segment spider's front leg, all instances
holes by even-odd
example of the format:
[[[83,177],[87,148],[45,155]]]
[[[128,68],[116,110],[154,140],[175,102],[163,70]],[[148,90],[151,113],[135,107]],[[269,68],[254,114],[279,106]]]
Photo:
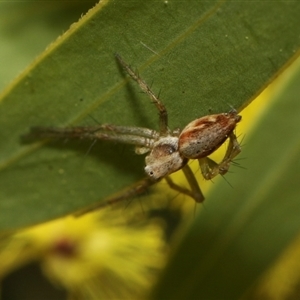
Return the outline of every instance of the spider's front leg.
[[[159,112],[159,122],[160,134],[166,136],[164,135],[169,135],[170,131],[168,127],[168,115],[167,110],[165,106],[161,101],[158,96],[156,96],[150,88],[148,84],[135,72],[132,69],[129,65],[125,63],[125,62],[120,55],[116,54],[115,55],[115,56],[118,61],[123,67],[133,80],[135,80],[143,91],[147,94],[155,105]]]
[[[230,167],[230,165],[232,161],[241,151],[241,147],[237,139],[237,138],[233,132],[231,132],[229,136],[229,143],[227,149],[227,150],[223,159],[219,164],[207,157],[200,158],[199,161],[200,167],[203,175],[206,180],[209,180],[213,178],[219,174],[223,175],[227,173]]]
[[[51,127],[32,127],[30,132],[27,134],[22,136],[22,140],[25,142],[31,142],[32,140],[43,139],[73,139],[100,140],[104,140],[122,143],[127,144],[132,144],[138,147],[144,148],[146,149],[150,148],[154,141],[159,135],[156,131],[151,129],[139,127],[125,126],[120,126],[109,124],[102,124],[104,125],[90,126],[68,127],[67,128]],[[138,154],[142,153],[137,152]]]

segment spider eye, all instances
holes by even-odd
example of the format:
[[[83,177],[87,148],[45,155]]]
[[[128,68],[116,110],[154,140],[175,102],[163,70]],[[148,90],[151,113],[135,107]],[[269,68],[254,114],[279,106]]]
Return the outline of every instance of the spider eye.
[[[154,171],[152,167],[148,166],[146,166],[145,169],[146,174],[150,177],[155,178],[153,179],[158,179],[157,176],[156,172]]]
[[[174,153],[176,151],[175,147],[168,145],[169,147],[168,151],[170,155],[171,154]]]

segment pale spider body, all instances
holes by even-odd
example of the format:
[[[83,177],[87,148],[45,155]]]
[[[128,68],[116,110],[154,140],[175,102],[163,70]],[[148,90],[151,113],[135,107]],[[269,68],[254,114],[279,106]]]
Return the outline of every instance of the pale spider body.
[[[179,170],[187,163],[189,159],[198,159],[206,157],[212,153],[220,147],[234,130],[241,117],[233,110],[228,113],[209,115],[195,120],[191,122],[182,130],[178,136],[176,132],[169,136],[163,137],[159,136],[152,146],[150,154],[146,156],[145,161],[146,164],[145,171],[147,175],[155,180],[158,180]]]
[[[110,203],[119,201],[126,197],[142,191],[160,179],[165,178],[170,187],[193,198],[197,202],[202,202],[204,198],[196,179],[193,173],[187,163],[191,159],[197,159],[200,165],[201,171],[205,179],[211,179],[219,174],[224,175],[229,170],[230,164],[236,155],[240,154],[241,148],[234,133],[235,128],[237,124],[241,119],[236,110],[232,109],[227,113],[213,114],[202,117],[191,122],[182,130],[177,129],[172,131],[168,128],[168,116],[166,108],[159,98],[152,92],[150,88],[122,59],[119,55],[115,55],[118,61],[132,78],[138,83],[141,88],[152,100],[159,112],[159,131],[146,128],[138,127],[121,126],[109,124],[87,127],[60,128],[46,127],[34,127],[29,135],[30,137],[39,138],[74,138],[98,140],[106,140],[136,145],[135,152],[138,154],[146,154],[145,161],[145,172],[149,176],[133,188],[117,198],[109,200]],[[223,159],[219,164],[207,157],[221,146],[229,138],[227,150]],[[189,189],[178,185],[168,176],[181,169],[183,171],[191,188]]]
[[[154,143],[150,153],[146,156],[145,161],[146,166],[145,167],[145,171],[147,175],[155,180],[158,180],[172,173],[177,171],[183,167],[187,163],[188,159],[184,157],[180,154],[179,147],[179,136],[167,136],[165,137],[161,137],[156,141]]]

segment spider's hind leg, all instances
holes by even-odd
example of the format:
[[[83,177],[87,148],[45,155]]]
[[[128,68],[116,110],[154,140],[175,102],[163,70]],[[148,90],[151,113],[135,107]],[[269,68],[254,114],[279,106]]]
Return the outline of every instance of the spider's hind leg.
[[[103,209],[107,207],[111,206],[129,199],[133,198],[146,192],[150,187],[156,183],[157,182],[152,180],[148,177],[146,177],[121,191],[110,197],[101,202],[95,203],[85,208],[80,210],[77,212],[75,212],[75,216],[78,217],[85,214],[99,209]]]
[[[209,180],[213,178],[219,174],[223,175],[227,173],[230,167],[230,165],[232,161],[241,151],[241,147],[237,139],[236,135],[232,132],[229,136],[229,142],[225,155],[223,159],[219,164],[207,157],[201,158],[199,160],[201,171],[205,179]]]

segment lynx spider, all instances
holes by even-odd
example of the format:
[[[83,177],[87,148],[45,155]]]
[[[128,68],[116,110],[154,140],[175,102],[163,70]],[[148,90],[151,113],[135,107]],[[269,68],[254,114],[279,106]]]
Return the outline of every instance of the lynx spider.
[[[121,195],[107,201],[104,205],[100,203],[97,207],[116,202],[133,195],[144,191],[147,187],[164,178],[172,189],[189,196],[199,203],[204,201],[204,197],[193,173],[188,164],[189,159],[198,159],[203,177],[208,180],[213,178],[219,174],[223,175],[227,173],[229,169],[231,161],[240,153],[241,148],[234,132],[235,127],[241,119],[236,110],[232,109],[227,113],[213,114],[202,117],[191,122],[182,130],[176,129],[171,131],[168,126],[168,114],[166,108],[159,98],[152,91],[143,79],[136,73],[132,69],[117,53],[115,58],[131,77],[150,98],[155,105],[159,113],[159,131],[147,128],[114,125],[110,124],[106,124],[89,127],[55,128],[49,127],[33,127],[29,135],[38,138],[80,138],[78,139],[106,140],[135,145],[135,150],[136,154],[146,154],[145,161],[145,171],[148,177],[141,181]],[[229,141],[225,155],[219,164],[207,157],[222,145],[228,138]],[[168,176],[181,168],[189,184],[190,189],[178,185]]]

